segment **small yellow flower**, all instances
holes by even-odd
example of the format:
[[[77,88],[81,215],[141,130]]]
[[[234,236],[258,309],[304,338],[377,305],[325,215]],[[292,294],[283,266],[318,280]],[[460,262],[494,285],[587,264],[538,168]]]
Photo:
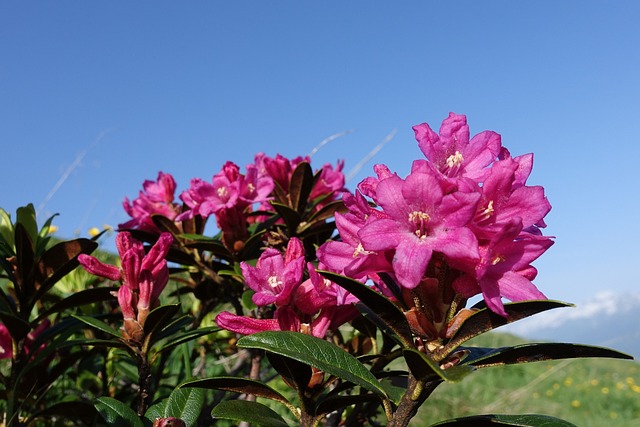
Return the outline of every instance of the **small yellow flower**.
[[[610,414],[610,418],[612,419],[616,419],[618,418],[618,414],[616,412],[612,411]]]
[[[563,382],[566,387],[570,387],[573,383],[573,379],[571,377],[567,377]]]
[[[598,379],[591,379],[590,381],[590,385],[595,386],[597,386],[599,383]]]
[[[626,379],[626,383],[629,385],[633,385],[634,383],[635,382],[633,377],[627,377]]]
[[[54,234],[57,230],[58,232],[58,227],[54,225],[50,225],[48,230],[48,234]]]
[[[556,390],[560,389],[560,384],[558,383],[554,383],[552,387],[553,387],[554,390]]]
[[[602,387],[601,390],[602,394],[609,394],[610,389],[607,387]]]
[[[94,237],[100,233],[100,231],[97,227],[93,227],[89,229],[88,234],[93,237]]]
[[[571,406],[574,408],[579,408],[581,406],[581,402],[578,400],[574,400],[571,402]]]
[[[547,397],[549,397],[553,396],[553,390],[547,390],[545,394],[546,394]]]

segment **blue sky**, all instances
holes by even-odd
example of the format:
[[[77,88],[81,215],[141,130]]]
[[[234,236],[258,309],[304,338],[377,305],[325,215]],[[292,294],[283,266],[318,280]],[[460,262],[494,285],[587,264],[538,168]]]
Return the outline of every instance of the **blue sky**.
[[[535,163],[530,185],[544,185],[554,210],[547,216],[548,234],[557,236],[556,243],[536,264],[540,271],[536,284],[551,298],[580,302],[602,290],[638,291],[639,236],[638,124],[640,120],[640,3],[633,1],[491,1],[411,2],[353,1],[346,2],[242,1],[33,2],[1,1],[0,6],[0,143],[2,148],[0,206],[12,214],[18,206],[33,202],[44,218],[58,212],[59,236],[86,235],[89,227],[122,223],[128,218],[120,206],[124,196],[135,197],[145,179],[155,178],[159,170],[174,174],[181,192],[193,176],[209,180],[227,159],[245,166],[257,151],[290,156],[306,154],[325,137],[349,129],[351,133],[328,144],[312,158],[315,165],[345,159],[348,171],[394,129],[396,137],[349,183],[350,189],[371,172],[372,163],[383,163],[404,176],[413,159],[421,157],[410,126],[426,121],[436,129],[450,111],[467,115],[473,134],[488,129],[498,131],[513,155],[535,152]],[[68,174],[61,186],[52,194],[57,182]]]

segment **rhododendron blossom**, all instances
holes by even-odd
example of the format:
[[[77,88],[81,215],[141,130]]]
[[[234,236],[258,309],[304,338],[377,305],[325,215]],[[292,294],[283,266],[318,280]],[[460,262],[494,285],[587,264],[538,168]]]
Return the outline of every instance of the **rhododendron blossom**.
[[[123,229],[135,228],[152,232],[159,232],[152,219],[152,215],[161,215],[171,220],[175,219],[179,212],[179,207],[174,201],[176,185],[175,180],[170,174],[159,172],[156,181],[146,180],[143,184],[143,190],[139,192],[139,196],[131,203],[127,197],[123,203],[124,210],[132,219],[118,226]]]

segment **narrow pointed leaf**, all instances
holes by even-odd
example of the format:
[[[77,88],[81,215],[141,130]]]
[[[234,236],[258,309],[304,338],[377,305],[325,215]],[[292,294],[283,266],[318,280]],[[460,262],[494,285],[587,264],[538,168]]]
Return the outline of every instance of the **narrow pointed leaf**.
[[[45,311],[42,312],[38,317],[38,319],[42,319],[53,313],[58,313],[71,308],[102,301],[106,301],[115,298],[112,293],[118,289],[117,287],[101,287],[99,288],[92,288],[83,290],[73,294],[55,304]]]
[[[164,216],[159,214],[151,214],[151,219],[158,229],[162,231],[171,233],[173,236],[180,234],[181,231],[175,223],[175,222]]]
[[[311,193],[314,183],[314,176],[310,164],[307,162],[302,162],[296,166],[296,167],[292,174],[289,186],[289,193],[291,201],[291,207],[301,215],[304,213],[309,196]]]
[[[342,287],[359,299],[361,303],[367,306],[370,310],[362,313],[379,327],[392,331],[392,336],[395,336],[403,347],[413,347],[411,330],[405,316],[402,312],[394,303],[384,296],[365,285],[353,279],[331,272],[318,270],[318,272],[326,278]]]
[[[267,385],[257,381],[239,377],[213,377],[204,379],[189,381],[183,384],[179,387],[186,388],[213,389],[239,393],[243,393],[257,396],[288,404],[288,400],[278,392]]]
[[[514,426],[527,427],[576,427],[575,425],[564,420],[546,415],[530,414],[522,415],[481,415],[458,418],[437,423],[430,427],[463,427],[467,426],[482,427]]]
[[[381,396],[386,396],[384,391],[373,374],[361,363],[354,357],[340,348],[324,340],[298,332],[280,331],[268,331],[257,333],[240,338],[237,343],[238,347],[262,349],[294,359],[317,368],[322,371],[346,380],[358,385]]]
[[[632,356],[613,350],[601,347],[566,343],[529,343],[512,347],[495,349],[471,360],[465,360],[462,364],[480,367],[486,367],[540,361],[592,357],[602,358],[633,359]]]
[[[288,425],[281,416],[271,409],[264,405],[256,402],[240,400],[231,400],[229,401],[224,401],[219,404],[212,410],[211,415],[214,418],[231,420],[236,421],[245,421],[263,427],[288,427]]]
[[[148,315],[145,321],[144,326],[144,331],[146,335],[149,335],[155,331],[167,326],[170,321],[173,317],[179,310],[180,306],[179,304],[173,304],[171,305],[166,305],[160,306],[152,310]]]
[[[276,211],[283,219],[288,229],[295,233],[301,221],[301,218],[297,211],[286,205],[275,202],[271,202],[271,204]]]
[[[437,381],[442,380],[450,382],[458,382],[475,370],[474,366],[454,366],[447,369],[442,369],[438,363],[433,360],[427,355],[415,349],[405,349],[403,353],[408,366],[415,377],[422,380],[429,381]]]
[[[281,376],[286,383],[300,393],[306,390],[312,375],[312,370],[310,366],[293,359],[280,355],[274,353],[268,352],[267,357],[271,365]]]
[[[91,317],[87,316],[75,315],[71,316],[90,326],[101,331],[118,338],[121,338],[121,333],[106,323],[98,319]]]
[[[343,200],[337,200],[332,202],[328,203],[310,217],[308,221],[310,225],[316,222],[321,221],[332,218],[336,212],[346,210]]]
[[[16,290],[20,299],[27,299],[35,289],[27,289],[25,288],[33,286],[32,278],[34,261],[34,252],[33,243],[27,232],[21,223],[16,223],[15,230],[15,235],[16,255],[17,261],[16,266],[17,270],[15,275],[19,280],[20,287]]]
[[[474,337],[503,325],[552,309],[571,306],[571,304],[558,301],[548,300],[535,300],[504,304],[504,307],[509,317],[505,318],[493,312],[487,306],[481,309],[469,317],[456,332],[454,336],[447,342],[442,350],[438,351],[439,354],[448,354],[464,342]]]
[[[164,352],[172,349],[180,345],[188,342],[203,336],[215,333],[221,330],[219,327],[208,327],[204,328],[201,328],[187,332],[173,339],[158,349],[158,353]],[[191,323],[192,319],[188,318]],[[157,339],[163,338],[162,336]]]
[[[14,341],[19,341],[25,337],[31,330],[31,326],[26,322],[18,317],[6,312],[0,312],[0,319],[6,327]]]
[[[198,388],[186,389],[176,388],[170,394],[164,409],[164,417],[173,417],[178,418],[184,421],[187,427],[194,427],[197,423],[198,418],[204,406],[205,393],[204,390]]]
[[[109,397],[99,397],[95,406],[96,408],[108,425],[124,427],[144,427],[143,423],[134,410],[124,403]]]
[[[37,241],[38,234],[38,230],[35,210],[33,204],[29,204],[18,208],[16,212],[16,227],[19,223],[23,227],[33,244]]]

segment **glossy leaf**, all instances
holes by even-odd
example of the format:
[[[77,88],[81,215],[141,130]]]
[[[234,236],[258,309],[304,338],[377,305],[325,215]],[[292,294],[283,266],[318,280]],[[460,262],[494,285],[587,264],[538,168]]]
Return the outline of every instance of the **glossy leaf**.
[[[275,202],[271,202],[271,204],[277,213],[281,216],[285,223],[288,229],[295,233],[302,219],[301,218],[297,211],[286,205],[279,203]]]
[[[458,418],[437,423],[430,427],[463,427],[467,426],[482,427],[510,426],[531,427],[576,427],[575,425],[564,420],[546,415],[528,414],[522,415],[481,415]]]
[[[602,358],[633,359],[632,356],[613,350],[607,348],[584,345],[564,343],[529,343],[512,347],[495,349],[479,349],[486,351],[480,357],[473,357],[473,349],[471,356],[464,361],[463,364],[479,367],[485,367],[532,362],[538,361],[593,357]]]
[[[331,272],[318,270],[318,272],[326,278],[344,288],[360,300],[370,310],[361,310],[366,317],[386,332],[390,333],[399,343],[402,347],[413,347],[411,330],[405,316],[402,312],[394,303],[384,296],[364,284],[350,278]]]
[[[439,350],[437,354],[446,355],[452,351],[464,342],[476,336],[496,328],[536,314],[542,312],[552,309],[571,306],[571,304],[550,300],[535,300],[504,304],[504,308],[508,315],[507,319],[493,312],[487,306],[481,309],[469,317],[456,332],[452,338],[445,344],[443,349]]]
[[[187,427],[194,427],[197,423],[198,418],[204,406],[204,402],[205,394],[204,390],[197,388],[188,389],[176,388],[170,394],[164,409],[164,417],[173,417],[178,418],[184,421]]]
[[[219,404],[212,410],[211,415],[214,418],[224,419],[236,421],[244,421],[264,427],[288,427],[288,425],[281,416],[271,409],[264,405],[256,402],[240,400],[231,400],[229,401],[224,401]]]
[[[299,392],[304,392],[307,388],[312,376],[312,370],[310,366],[296,360],[280,355],[274,353],[268,352],[267,357],[271,365],[281,376],[285,383]]]
[[[35,256],[32,242],[27,232],[21,223],[16,223],[15,229],[16,261],[16,271],[14,275],[18,280],[19,287],[16,290],[21,301],[28,299],[33,289],[29,288],[33,286],[32,278]],[[27,307],[20,307],[23,309],[27,309]]]
[[[306,206],[314,184],[314,176],[310,164],[307,162],[301,162],[296,167],[292,174],[289,186],[289,194],[291,202],[291,207],[301,215],[304,213]]]
[[[408,366],[415,377],[421,380],[428,381],[438,381],[442,380],[450,382],[458,382],[475,370],[474,366],[454,366],[447,369],[442,369],[438,363],[433,360],[427,355],[415,349],[404,349],[404,356]]]
[[[31,203],[25,206],[19,207],[16,211],[16,227],[19,223],[23,227],[34,246],[37,241],[38,234],[38,230],[36,218],[36,214],[34,206]]]
[[[14,341],[19,341],[25,337],[31,331],[31,327],[28,323],[16,316],[12,314],[5,312],[0,311],[0,319],[6,327]]]
[[[58,243],[44,253],[38,265],[40,277],[38,279],[41,284],[38,290],[32,300],[33,303],[38,300],[56,284],[59,280],[80,265],[77,258],[81,254],[90,254],[98,247],[98,243],[89,239],[80,238],[74,240]]]
[[[58,313],[68,309],[88,304],[114,299],[112,292],[117,291],[118,287],[100,287],[98,288],[93,288],[87,289],[71,294],[71,295],[55,304],[45,311],[44,311],[38,316],[38,320],[42,319],[53,313]]]
[[[237,343],[238,347],[262,349],[294,359],[317,368],[322,371],[351,382],[360,386],[381,396],[385,396],[385,392],[371,372],[354,357],[340,348],[324,340],[298,332],[282,331],[267,331],[257,333],[240,338]]]
[[[285,404],[289,403],[287,399],[274,389],[263,383],[240,377],[213,377],[209,378],[189,381],[179,386],[182,388],[188,388],[211,389],[221,390],[258,396],[280,402]]]
[[[174,315],[178,312],[180,308],[180,304],[172,304],[170,305],[166,305],[160,306],[152,310],[148,315],[145,321],[144,326],[144,331],[146,335],[150,335],[155,331],[163,328],[169,324]]]
[[[108,425],[123,427],[144,427],[143,423],[134,410],[124,403],[109,397],[99,397],[95,406],[96,408]]]
[[[316,408],[315,415],[323,415],[356,404],[379,401],[379,397],[371,393],[365,394],[330,396],[318,403]]]
[[[101,331],[118,338],[121,338],[121,333],[106,323],[98,319],[91,317],[87,316],[75,315],[71,316],[90,326]]]
[[[221,330],[219,327],[205,327],[186,332],[176,337],[158,349],[158,353],[164,352],[172,349],[180,345],[188,342],[203,336],[215,333]],[[187,316],[184,317],[189,320],[189,324],[193,320]],[[160,339],[164,337],[157,337]],[[164,336],[164,330],[163,333]]]
[[[12,222],[10,216],[4,209],[0,208],[0,254],[6,257],[11,256],[14,252],[14,227]]]

